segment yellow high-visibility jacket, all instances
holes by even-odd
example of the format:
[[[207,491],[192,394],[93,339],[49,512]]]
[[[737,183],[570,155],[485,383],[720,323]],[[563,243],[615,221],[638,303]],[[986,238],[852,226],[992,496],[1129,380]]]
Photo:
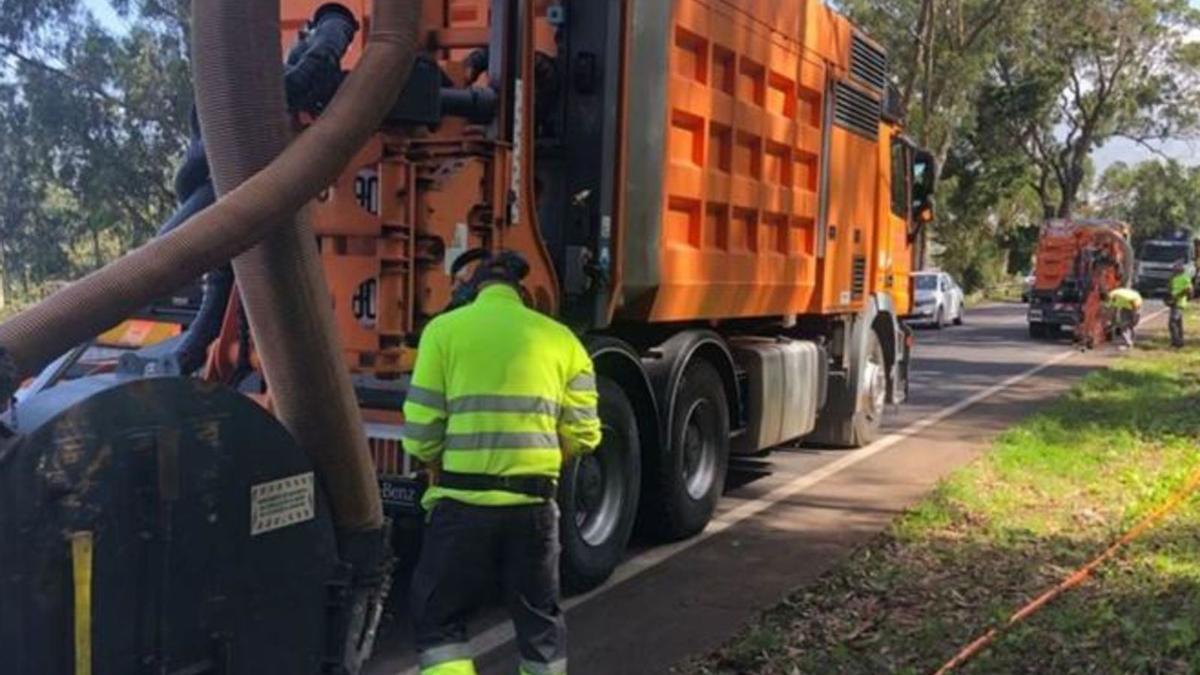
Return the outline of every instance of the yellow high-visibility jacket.
[[[435,318],[424,330],[403,411],[405,419],[403,437],[405,451],[425,463],[440,461],[444,470],[458,473],[503,476],[559,476],[564,452],[579,454],[594,450],[601,441],[594,367],[582,344],[569,329],[550,318],[524,306],[516,290],[506,285],[494,285],[484,288],[472,304]],[[466,491],[434,486],[427,490],[422,502],[426,510],[443,497],[483,506],[530,504],[543,501],[535,497],[502,491]]]
[[[1129,288],[1119,288],[1109,292],[1109,305],[1116,309],[1126,309],[1136,311],[1140,309],[1143,303],[1143,298],[1136,290]]]
[[[1192,279],[1185,273],[1180,273],[1172,277],[1169,282],[1169,296],[1176,306],[1180,308],[1187,308],[1192,286]]]

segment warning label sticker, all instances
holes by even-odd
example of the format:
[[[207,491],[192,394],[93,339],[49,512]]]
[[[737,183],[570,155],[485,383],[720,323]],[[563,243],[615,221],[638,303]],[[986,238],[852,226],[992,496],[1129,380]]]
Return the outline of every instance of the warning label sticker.
[[[310,472],[251,486],[251,537],[264,533],[314,519],[315,504],[314,499],[314,474]]]

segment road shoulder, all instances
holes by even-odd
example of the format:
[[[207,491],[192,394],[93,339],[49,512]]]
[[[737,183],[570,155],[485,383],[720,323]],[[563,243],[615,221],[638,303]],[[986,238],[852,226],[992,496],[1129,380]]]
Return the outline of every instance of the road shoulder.
[[[932,672],[967,642],[1105,549],[1122,531],[1160,504],[1200,466],[1195,444],[1200,424],[1200,351],[1170,352],[1160,339],[1136,355],[1090,376],[1070,394],[999,437],[992,452],[954,474],[889,527],[811,585],[789,595],[718,652],[676,669],[687,673]],[[964,672],[1065,672],[1069,670],[1188,672],[1200,643],[1195,614],[1200,604],[1200,500],[1193,499],[1150,536],[1136,542],[1093,582],[1067,595],[1003,637]]]

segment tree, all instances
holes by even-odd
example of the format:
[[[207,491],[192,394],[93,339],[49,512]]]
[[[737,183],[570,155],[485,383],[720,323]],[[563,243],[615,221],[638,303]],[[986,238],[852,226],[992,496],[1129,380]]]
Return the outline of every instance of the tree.
[[[1124,137],[1153,149],[1158,142],[1195,133],[1200,125],[1197,109],[1200,101],[1200,45],[1189,41],[1188,34],[1200,26],[1200,14],[1184,0],[1039,0],[1038,15],[1043,22],[1028,31],[1015,33],[1001,51],[995,70],[999,86],[1025,103],[1003,126],[1038,170],[1037,186],[1046,217],[1071,217],[1088,183],[1091,152],[1113,138]]]
[[[854,22],[886,46],[908,118],[908,131],[920,144],[932,150],[941,167],[956,140],[958,132],[970,124],[976,93],[987,80],[989,67],[1006,34],[1022,24],[1032,0],[847,0],[840,4]]]
[[[1096,203],[1099,213],[1124,220],[1132,225],[1135,242],[1173,234],[1179,231],[1195,234],[1200,233],[1200,168],[1187,168],[1173,161],[1147,161],[1131,167],[1123,163],[1114,164],[1103,175],[1098,186]]]
[[[1036,25],[1035,0],[851,0],[842,4],[853,20],[886,45],[907,114],[907,132],[934,153],[939,165],[938,216],[931,230],[937,264],[958,278],[968,291],[991,285],[1007,272],[1009,242],[1023,240],[1016,233],[1030,222],[1027,162],[1022,154],[1014,154],[1008,138],[998,136],[990,117],[999,114],[994,94],[994,65],[1002,49],[1014,41],[1013,35],[1030,30]]]
[[[175,204],[170,184],[174,166],[186,140],[191,99],[188,59],[188,1],[128,0],[113,3],[129,20],[129,29],[114,36],[99,26],[74,0],[0,0],[0,161],[0,280],[20,295],[36,297],[44,281],[72,277],[102,264],[151,236]]]

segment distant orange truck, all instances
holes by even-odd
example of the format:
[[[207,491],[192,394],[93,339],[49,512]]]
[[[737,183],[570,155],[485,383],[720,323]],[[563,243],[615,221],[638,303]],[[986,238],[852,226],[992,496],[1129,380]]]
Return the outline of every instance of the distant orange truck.
[[[1097,311],[1098,295],[1104,291],[1131,284],[1133,280],[1134,256],[1129,242],[1130,228],[1126,223],[1110,220],[1051,220],[1042,225],[1037,248],[1033,283],[1029,294],[1028,323],[1030,336],[1036,339],[1050,337],[1061,329],[1075,330]]]

